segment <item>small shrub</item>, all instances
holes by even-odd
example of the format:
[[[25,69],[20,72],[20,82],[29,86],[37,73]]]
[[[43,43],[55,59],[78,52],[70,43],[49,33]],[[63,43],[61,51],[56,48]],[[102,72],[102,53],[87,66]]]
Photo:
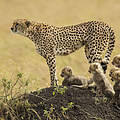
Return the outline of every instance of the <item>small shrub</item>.
[[[54,115],[53,112],[55,109],[51,103],[51,106],[49,110],[44,110],[44,115],[47,119],[48,120],[54,120],[52,119],[56,117]]]
[[[28,84],[29,84],[28,80],[27,79],[24,83],[23,79],[23,75],[22,73],[18,73],[16,76],[15,82],[13,84],[12,80],[9,80],[5,78],[1,79],[3,93],[4,94],[0,96],[0,108],[1,112],[0,114],[4,114],[5,119],[8,120],[6,119],[15,120],[20,120],[21,117],[21,120],[24,118],[25,118],[26,112],[26,111],[30,110],[27,108],[30,108],[30,104],[25,100],[26,101],[22,100],[24,101],[19,101],[19,97],[22,97],[22,95],[26,94]],[[22,114],[22,115],[20,114],[21,112]],[[19,116],[20,115],[22,116]]]
[[[73,104],[75,103],[71,102],[67,104],[67,107],[63,107],[62,105],[61,109],[63,114],[65,115],[66,114],[66,110],[67,111],[73,107],[75,105]]]
[[[57,87],[54,88],[53,95],[57,94],[55,93],[64,94],[67,88],[66,86],[62,87],[57,86]]]

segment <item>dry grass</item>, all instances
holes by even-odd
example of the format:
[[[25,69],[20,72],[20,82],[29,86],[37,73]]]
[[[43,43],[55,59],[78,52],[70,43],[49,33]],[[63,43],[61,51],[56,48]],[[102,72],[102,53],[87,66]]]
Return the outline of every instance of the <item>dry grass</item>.
[[[43,22],[50,24],[59,26],[76,24],[79,23],[86,21],[93,20],[98,20],[103,21],[111,25],[114,29],[116,33],[116,47],[112,55],[112,57],[120,52],[120,42],[119,38],[120,28],[119,30],[120,22],[120,1],[118,0],[63,0],[0,0],[0,79],[4,76],[10,77],[18,72],[23,72],[26,79],[30,79],[30,87],[29,85],[30,91],[34,89],[48,86],[50,82],[49,77],[49,71],[44,59],[35,52],[35,49],[33,43],[28,39],[24,37],[11,33],[10,28],[14,19],[19,18],[25,18],[36,21]],[[58,77],[62,67],[69,65],[71,66],[76,74],[82,74],[88,76],[89,76],[88,72],[87,71],[89,64],[88,64],[84,54],[84,48],[81,49],[82,52],[78,51],[77,52],[65,57],[57,57],[57,61]],[[58,83],[61,83],[61,78],[59,76],[60,82]]]

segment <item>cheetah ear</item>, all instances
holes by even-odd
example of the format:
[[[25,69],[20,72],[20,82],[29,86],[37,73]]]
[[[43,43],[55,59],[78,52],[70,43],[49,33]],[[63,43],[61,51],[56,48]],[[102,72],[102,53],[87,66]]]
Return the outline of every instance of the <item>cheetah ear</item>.
[[[31,24],[31,22],[30,21],[26,21],[25,23],[28,28]]]

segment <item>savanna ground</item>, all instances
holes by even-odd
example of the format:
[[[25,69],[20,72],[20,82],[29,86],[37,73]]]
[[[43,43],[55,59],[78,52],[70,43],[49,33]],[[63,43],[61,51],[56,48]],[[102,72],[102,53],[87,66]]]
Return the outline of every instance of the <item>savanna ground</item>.
[[[119,39],[120,33],[120,0],[0,0],[0,79],[5,78],[9,79],[10,81],[15,82],[16,78],[16,74],[23,73],[23,77],[22,80],[28,80],[30,83],[27,89],[29,91],[36,90],[37,88],[41,88],[48,87],[50,84],[49,75],[49,71],[44,59],[36,53],[35,48],[32,42],[27,38],[17,35],[13,34],[10,30],[13,20],[19,18],[26,18],[35,21],[43,22],[49,24],[60,26],[76,24],[81,23],[86,21],[95,20],[103,21],[107,23],[112,26],[116,34],[116,45],[111,58],[116,54],[120,53],[120,37]],[[62,80],[59,76],[62,67],[67,65],[73,68],[75,74],[80,74],[89,77],[88,68],[89,65],[86,59],[84,52],[84,47],[82,49],[68,56],[62,57],[57,57],[57,71],[59,80],[59,84],[61,84]],[[3,93],[3,89],[2,82],[0,82],[0,95],[4,94]],[[111,62],[108,67],[108,73],[111,66],[112,68]]]

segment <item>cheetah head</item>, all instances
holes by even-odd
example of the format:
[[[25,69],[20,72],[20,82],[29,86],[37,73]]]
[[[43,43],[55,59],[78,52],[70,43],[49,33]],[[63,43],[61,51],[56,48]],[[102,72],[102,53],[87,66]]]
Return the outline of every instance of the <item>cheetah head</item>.
[[[26,32],[29,27],[31,24],[31,22],[25,19],[18,19],[14,21],[12,27],[11,28],[12,32],[25,36],[26,36]]]
[[[60,76],[64,78],[68,78],[68,77],[72,76],[72,68],[71,68],[68,66],[66,66],[66,67],[62,69]]]
[[[120,81],[120,69],[116,68],[112,68],[110,71],[109,76],[110,76],[112,81],[117,81],[115,82]]]
[[[120,54],[116,55],[113,59],[112,64],[116,67],[120,68]]]
[[[109,76],[112,77],[113,76],[115,72],[119,70],[118,68],[112,68],[109,73]]]
[[[95,74],[97,72],[102,71],[103,73],[102,65],[101,67],[100,63],[91,63],[88,71],[93,74]]]

